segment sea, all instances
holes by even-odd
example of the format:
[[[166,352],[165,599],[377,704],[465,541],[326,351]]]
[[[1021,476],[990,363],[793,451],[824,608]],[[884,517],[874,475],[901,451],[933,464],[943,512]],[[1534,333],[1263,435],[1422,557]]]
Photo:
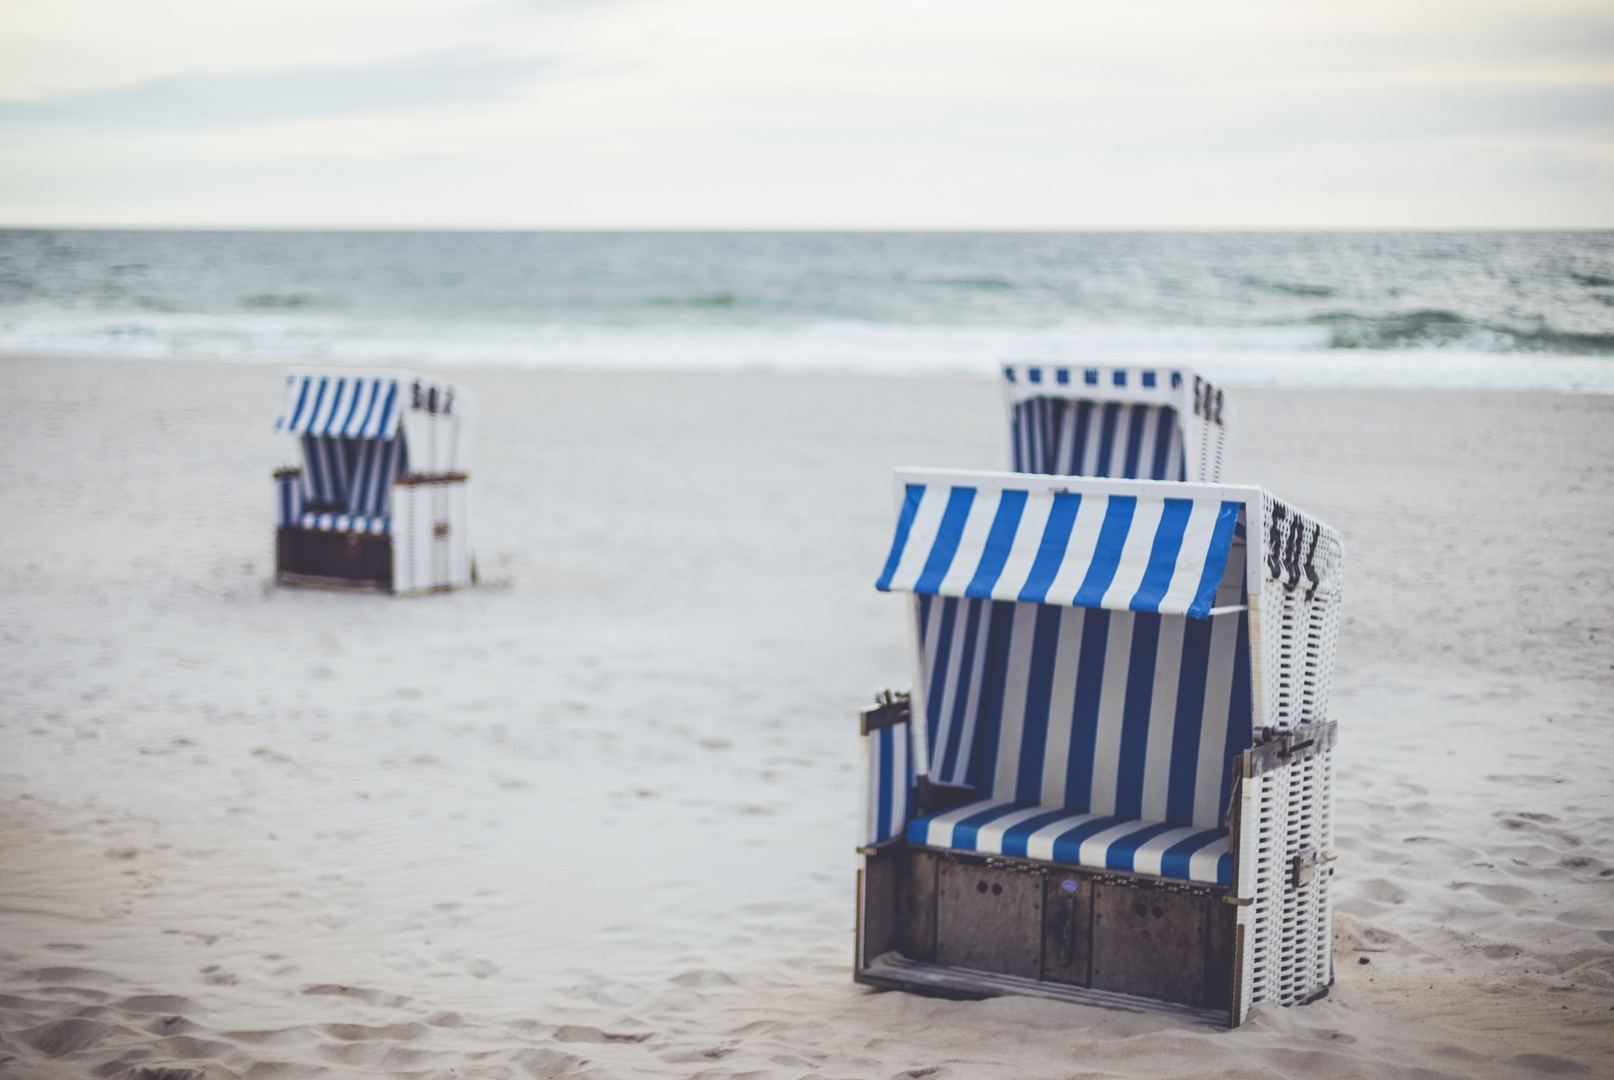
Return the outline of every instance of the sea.
[[[499,365],[536,368],[823,371],[895,375],[992,374],[1006,360],[1188,365],[1234,385],[1476,387],[1614,392],[1614,232],[878,232],[208,231],[0,230],[0,355],[74,355],[356,365]]]

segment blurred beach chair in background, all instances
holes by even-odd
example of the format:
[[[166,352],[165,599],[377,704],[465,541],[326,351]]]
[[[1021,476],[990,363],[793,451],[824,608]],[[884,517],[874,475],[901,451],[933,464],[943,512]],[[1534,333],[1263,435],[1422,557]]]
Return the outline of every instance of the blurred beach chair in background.
[[[1221,480],[1235,413],[1231,396],[1191,370],[1180,368],[1116,367],[1071,364],[1011,363],[1002,366],[1009,418],[1011,468],[1014,472],[1215,483]]]
[[[900,516],[878,589],[911,593],[918,680],[912,696],[885,693],[862,716],[865,808],[854,977],[870,985],[954,996],[1024,993],[1097,1004],[1186,1009],[1237,1026],[1254,1003],[1297,1004],[1325,994],[1332,979],[1330,924],[1334,723],[1326,718],[1341,598],[1342,546],[1337,532],[1255,487],[899,469]]]
[[[285,403],[275,430],[300,437],[303,466],[280,469],[274,473],[278,491],[277,578],[282,583],[370,589],[405,594],[472,584],[475,574],[470,532],[469,464],[477,410],[476,395],[461,386],[400,371],[308,369],[288,373]]]

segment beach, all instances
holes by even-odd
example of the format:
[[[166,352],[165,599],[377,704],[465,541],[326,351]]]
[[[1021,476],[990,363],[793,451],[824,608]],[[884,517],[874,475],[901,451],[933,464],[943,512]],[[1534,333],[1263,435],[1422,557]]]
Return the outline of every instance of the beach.
[[[1347,545],[1345,608],[1331,718],[1339,720],[1335,984],[1326,1000],[1296,1009],[1264,1008],[1231,1033],[1169,1017],[1014,998],[962,1003],[871,991],[851,982],[858,706],[913,679],[902,599],[873,590],[894,521],[892,466],[1004,467],[1002,395],[986,377],[441,369],[483,403],[474,484],[478,588],[409,600],[274,586],[271,470],[296,461],[295,440],[272,433],[284,373],[275,364],[8,357],[0,371],[0,1078],[523,1077],[1588,1077],[1614,1073],[1614,711],[1614,395],[1452,390],[1240,389],[1229,479],[1264,486],[1340,529]]]

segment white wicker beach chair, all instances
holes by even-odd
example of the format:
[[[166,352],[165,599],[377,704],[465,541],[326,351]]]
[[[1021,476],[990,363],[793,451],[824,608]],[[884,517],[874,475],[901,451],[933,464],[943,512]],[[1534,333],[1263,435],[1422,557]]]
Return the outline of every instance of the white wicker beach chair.
[[[402,371],[314,369],[288,372],[285,404],[275,430],[300,437],[304,465],[277,470],[278,522],[276,549],[277,579],[284,583],[372,589],[401,594],[449,588],[473,583],[475,574],[470,532],[469,463],[477,409],[476,396],[464,387]]]
[[[1231,396],[1193,371],[1182,368],[1117,367],[1074,364],[1012,363],[1003,366],[1010,435],[1010,468],[1017,472],[1216,483],[1220,480],[1236,413]]]
[[[961,996],[1025,993],[1103,1004],[1179,1009],[1237,1026],[1255,1002],[1302,1003],[1324,994],[1332,979],[1330,935],[1334,723],[1326,718],[1341,599],[1342,545],[1336,532],[1256,487],[988,473],[899,470],[899,522],[878,589],[911,593],[918,680],[912,696],[886,694],[862,714],[866,801],[855,978],[871,985]]]

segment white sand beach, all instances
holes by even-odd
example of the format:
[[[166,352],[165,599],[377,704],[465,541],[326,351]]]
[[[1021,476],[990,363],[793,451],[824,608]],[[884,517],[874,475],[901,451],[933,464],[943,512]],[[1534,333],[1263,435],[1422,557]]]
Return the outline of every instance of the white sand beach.
[[[272,433],[283,371],[274,365],[8,357],[0,368],[0,1079],[277,1080],[306,1077],[1003,1077],[1481,1077],[1614,1076],[1614,395],[1490,392],[1242,390],[1230,479],[1262,484],[1339,528],[1347,540],[1347,602],[1332,713],[1340,723],[1335,986],[1327,999],[1217,1032],[1170,1017],[1015,998],[960,1003],[871,990],[851,983],[857,709],[876,689],[910,682],[903,599],[873,590],[893,521],[891,466],[1002,467],[1002,400],[991,380],[764,374],[614,374],[454,369],[483,401],[474,484],[479,588],[406,600],[272,585],[272,468],[296,460],[293,440]]]

